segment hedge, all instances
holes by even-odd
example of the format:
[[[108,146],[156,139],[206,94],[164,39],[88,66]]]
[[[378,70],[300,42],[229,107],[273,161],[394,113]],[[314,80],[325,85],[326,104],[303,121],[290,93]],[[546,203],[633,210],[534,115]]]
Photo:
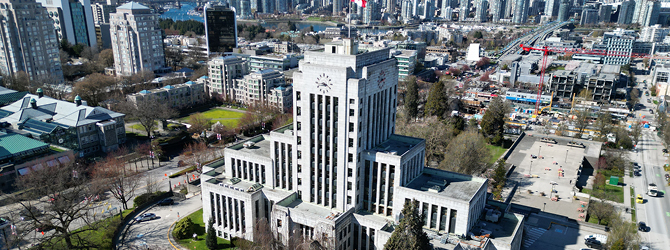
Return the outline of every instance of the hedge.
[[[139,207],[146,203],[154,200],[155,198],[160,196],[166,193],[167,192],[161,191],[156,191],[158,192],[150,193],[145,193],[138,196],[133,200],[134,204],[134,207]]]

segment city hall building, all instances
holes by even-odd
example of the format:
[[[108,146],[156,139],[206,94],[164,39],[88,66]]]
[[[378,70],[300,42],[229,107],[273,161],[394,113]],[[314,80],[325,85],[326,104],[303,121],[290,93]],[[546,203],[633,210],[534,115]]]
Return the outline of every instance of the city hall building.
[[[388,48],[374,51],[359,51],[356,43],[348,39],[328,44],[320,51],[307,51],[294,76],[293,93],[294,123],[225,148],[224,158],[205,166],[202,177],[203,215],[205,221],[214,216],[216,236],[228,239],[238,237],[254,240],[254,222],[266,218],[276,232],[276,237],[288,246],[289,238],[302,236],[308,239],[318,240],[329,249],[382,249],[400,218],[404,203],[416,198],[426,219],[425,230],[443,234],[463,235],[468,233],[476,224],[484,211],[486,201],[487,179],[425,167],[425,140],[394,134],[397,102],[398,67]]]

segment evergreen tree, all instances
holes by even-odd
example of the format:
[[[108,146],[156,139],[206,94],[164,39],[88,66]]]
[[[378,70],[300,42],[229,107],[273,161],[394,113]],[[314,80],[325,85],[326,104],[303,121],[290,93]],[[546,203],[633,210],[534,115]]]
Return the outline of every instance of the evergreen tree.
[[[407,80],[407,91],[404,99],[405,103],[405,107],[407,111],[407,118],[409,119],[416,118],[418,114],[418,87],[416,77],[410,76]]]
[[[445,89],[444,82],[438,81],[432,85],[427,101],[425,111],[428,116],[438,116],[440,119],[445,112],[447,105],[447,101],[445,93]]]
[[[208,249],[217,249],[218,245],[217,244],[217,239],[216,232],[213,226],[214,224],[214,217],[210,217],[208,224],[206,238],[206,245]]]
[[[503,135],[504,131],[505,119],[508,113],[509,113],[510,107],[503,101],[501,97],[494,97],[491,101],[488,108],[485,113],[483,117],[480,125],[482,129],[483,134],[488,138],[490,142],[494,144],[498,144],[502,143]]]
[[[404,250],[408,249],[417,250],[426,250],[430,249],[429,240],[427,235],[423,230],[425,219],[422,215],[419,209],[419,203],[416,199],[411,202],[405,202],[402,212],[402,217],[399,222],[399,223],[395,228],[390,238],[384,246],[384,250]]]
[[[493,186],[495,187],[501,184],[504,184],[506,179],[505,174],[506,176],[506,170],[505,166],[506,162],[505,159],[502,158],[498,160],[496,169],[494,170],[493,181]]]

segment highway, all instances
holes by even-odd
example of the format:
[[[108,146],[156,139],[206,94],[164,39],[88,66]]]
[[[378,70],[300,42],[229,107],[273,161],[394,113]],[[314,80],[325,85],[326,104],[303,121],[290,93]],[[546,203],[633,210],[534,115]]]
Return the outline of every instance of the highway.
[[[531,31],[525,34],[521,37],[513,41],[501,50],[499,58],[507,55],[514,54],[519,54],[521,50],[519,45],[522,44],[530,46],[534,45],[536,41],[543,40],[548,36],[555,30],[569,23],[570,22],[550,22]]]
[[[662,153],[663,145],[661,140],[652,129],[644,129],[641,141],[638,144],[638,149],[637,153],[631,152],[629,156],[631,160],[641,165],[641,172],[642,176],[635,176],[632,183],[635,191],[635,195],[642,194],[645,201],[643,204],[635,204],[637,209],[637,221],[644,221],[649,226],[649,232],[640,232],[642,244],[648,246],[652,249],[670,249],[670,198],[665,195],[658,197],[651,197],[646,194],[647,190],[647,184],[652,183],[657,184],[659,191],[665,194],[668,189],[667,183],[664,178],[665,172],[662,165],[666,164],[667,154]],[[644,96],[640,100],[646,107],[636,113],[647,116],[644,120],[652,122],[655,116],[647,110],[653,106],[646,101],[648,97]]]

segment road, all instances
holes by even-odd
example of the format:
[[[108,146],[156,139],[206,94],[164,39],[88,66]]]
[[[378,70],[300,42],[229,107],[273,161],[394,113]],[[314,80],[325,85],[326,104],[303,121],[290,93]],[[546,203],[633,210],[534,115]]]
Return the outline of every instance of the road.
[[[177,167],[177,163],[180,159],[177,157],[167,162],[161,162],[161,167],[155,168],[144,172],[145,175],[142,186],[135,192],[135,195],[139,195],[145,193],[148,186],[153,186],[155,190],[165,191],[169,191],[168,179],[165,175],[170,175],[179,171],[187,167]],[[18,227],[29,226],[30,222],[21,222],[17,212],[23,208],[18,204],[11,204],[0,207],[0,217],[5,217],[15,222]],[[112,194],[107,194],[106,198],[95,204],[96,205],[92,213],[96,213],[99,214],[110,210],[121,209],[122,207],[121,203],[110,195]],[[44,236],[30,228],[25,235],[21,247],[23,248],[39,242],[39,239]],[[71,226],[72,231],[73,230],[85,225],[83,222],[74,222]],[[175,178],[172,180],[173,184],[184,183],[185,177]],[[129,208],[133,206],[133,199],[131,198],[128,204]],[[95,217],[98,219],[102,219],[104,217]],[[134,165],[128,166],[134,169]],[[40,208],[39,203],[36,207]],[[154,185],[147,185],[148,183]]]
[[[643,244],[647,245],[652,249],[670,249],[670,207],[670,197],[651,197],[646,194],[648,183],[656,183],[660,191],[665,194],[668,189],[664,178],[665,172],[662,165],[666,164],[667,155],[662,153],[663,145],[661,140],[652,129],[644,129],[641,141],[638,144],[638,153],[631,152],[630,159],[641,165],[642,172],[642,176],[635,176],[633,183],[635,194],[642,194],[645,200],[644,204],[636,204],[637,212],[637,220],[646,222],[651,231],[640,233]],[[654,123],[654,115],[647,110],[654,105],[647,103],[647,96],[642,96],[641,101],[647,108],[637,111],[638,115],[645,115],[644,120]]]
[[[202,203],[201,196],[197,195],[185,200],[176,200],[174,205],[166,206],[154,206],[143,213],[153,213],[157,215],[158,219],[142,222],[133,222],[128,225],[128,230],[125,238],[120,240],[120,245],[117,245],[117,249],[123,250],[138,249],[144,249],[148,247],[152,249],[173,249],[168,240],[168,230],[172,224],[185,216],[202,208]]]

